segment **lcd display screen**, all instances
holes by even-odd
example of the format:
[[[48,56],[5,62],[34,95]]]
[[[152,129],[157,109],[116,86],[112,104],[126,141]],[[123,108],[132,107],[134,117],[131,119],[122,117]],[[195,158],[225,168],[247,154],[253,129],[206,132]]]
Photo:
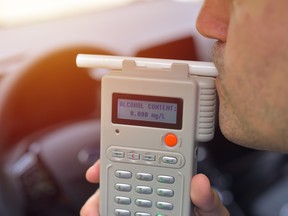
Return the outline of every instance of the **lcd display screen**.
[[[140,95],[113,93],[112,114],[112,122],[114,123],[132,125],[154,127],[176,129],[182,129],[183,100],[180,98],[163,97],[155,96]]]

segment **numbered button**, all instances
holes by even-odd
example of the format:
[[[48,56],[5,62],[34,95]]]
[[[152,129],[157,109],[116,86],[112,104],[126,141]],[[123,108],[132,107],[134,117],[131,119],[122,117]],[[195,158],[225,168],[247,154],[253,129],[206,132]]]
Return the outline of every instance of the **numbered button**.
[[[127,210],[120,209],[116,209],[114,212],[115,216],[131,216],[131,212]]]
[[[172,184],[175,182],[175,178],[171,176],[170,176],[161,175],[157,176],[157,181],[161,183]]]
[[[157,189],[157,195],[165,197],[173,197],[174,195],[174,191],[169,189]]]
[[[116,196],[114,200],[115,200],[116,203],[120,204],[127,205],[131,204],[131,199],[127,197],[117,196]]]
[[[177,164],[178,160],[176,157],[167,156],[163,156],[162,158],[162,162],[166,164],[171,164],[172,165]]]
[[[140,207],[151,208],[152,206],[152,201],[148,200],[140,199],[136,199],[135,204]]]
[[[136,188],[136,192],[142,194],[152,194],[153,190],[151,187],[145,186],[137,186]]]
[[[152,181],[153,179],[153,175],[148,173],[137,173],[136,176],[137,179],[143,181]]]
[[[132,173],[129,171],[123,171],[119,170],[115,172],[115,176],[119,178],[125,179],[129,179],[132,178]]]
[[[126,192],[130,192],[132,190],[132,186],[128,184],[117,183],[116,185],[115,183],[115,189],[118,191]]]
[[[173,210],[173,204],[166,202],[157,202],[156,204],[157,208],[165,210]]]
[[[138,212],[137,213],[136,211],[135,216],[152,216],[150,213]]]

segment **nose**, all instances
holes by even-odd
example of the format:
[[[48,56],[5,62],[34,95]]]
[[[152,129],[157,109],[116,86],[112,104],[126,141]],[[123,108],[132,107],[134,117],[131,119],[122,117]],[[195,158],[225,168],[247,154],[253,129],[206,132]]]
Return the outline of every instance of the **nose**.
[[[218,40],[226,43],[228,27],[230,16],[230,5],[229,0],[205,0],[198,16],[196,24],[196,27],[199,33],[206,37]]]

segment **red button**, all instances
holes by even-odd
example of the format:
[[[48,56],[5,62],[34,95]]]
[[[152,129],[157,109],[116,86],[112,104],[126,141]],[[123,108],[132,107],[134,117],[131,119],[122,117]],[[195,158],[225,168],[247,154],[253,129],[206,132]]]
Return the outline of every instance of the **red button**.
[[[171,133],[167,134],[166,134],[164,138],[164,142],[167,146],[172,147],[176,146],[178,142],[178,139],[176,135]]]

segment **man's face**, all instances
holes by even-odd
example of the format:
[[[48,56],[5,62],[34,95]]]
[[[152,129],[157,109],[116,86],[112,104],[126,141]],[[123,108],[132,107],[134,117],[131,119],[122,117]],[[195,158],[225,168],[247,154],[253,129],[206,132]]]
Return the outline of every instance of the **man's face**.
[[[230,140],[236,143],[253,148],[286,151],[288,151],[288,10],[288,0],[206,0],[200,13],[197,22],[198,31],[206,37],[217,39],[213,51],[213,59],[219,71],[219,75],[216,80],[217,89],[219,94],[220,102],[220,126],[223,134]]]

